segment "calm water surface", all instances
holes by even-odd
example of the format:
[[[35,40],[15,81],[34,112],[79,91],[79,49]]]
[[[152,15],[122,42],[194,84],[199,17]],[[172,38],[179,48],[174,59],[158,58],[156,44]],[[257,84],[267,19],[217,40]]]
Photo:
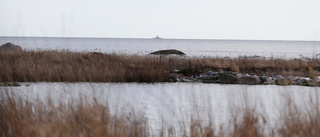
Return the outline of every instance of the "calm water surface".
[[[290,86],[262,85],[247,86],[249,85],[232,85],[210,84],[194,83],[190,84],[184,83],[167,83],[149,84],[127,83],[120,84],[114,83],[31,83],[31,86],[11,87],[0,87],[0,92],[10,91],[10,93],[14,93],[18,96],[31,101],[38,97],[43,100],[46,100],[48,96],[52,97],[55,103],[61,101],[66,102],[72,100],[77,100],[81,97],[87,97],[89,101],[93,98],[97,99],[99,103],[109,104],[112,114],[123,110],[135,110],[137,114],[142,115],[146,117],[152,130],[157,131],[161,129],[162,124],[174,127],[178,130],[182,123],[188,125],[192,117],[204,120],[205,123],[211,121],[217,126],[223,123],[226,124],[234,112],[247,106],[254,108],[260,113],[265,116],[270,126],[274,125],[278,120],[281,114],[287,107],[287,99],[290,98],[296,103],[298,107],[306,108],[310,107],[310,98],[320,101],[318,92],[320,91],[320,87]]]
[[[86,51],[91,51],[107,53],[120,53],[131,54],[146,55],[151,52],[166,49],[175,49],[183,51],[189,56],[198,56],[227,57],[252,56],[257,56],[281,58],[285,58],[316,57],[320,56],[320,41],[272,41],[250,40],[204,40],[182,39],[140,39],[106,38],[52,38],[30,37],[0,37],[0,45],[9,42],[19,45],[24,49],[29,50],[57,50]]]

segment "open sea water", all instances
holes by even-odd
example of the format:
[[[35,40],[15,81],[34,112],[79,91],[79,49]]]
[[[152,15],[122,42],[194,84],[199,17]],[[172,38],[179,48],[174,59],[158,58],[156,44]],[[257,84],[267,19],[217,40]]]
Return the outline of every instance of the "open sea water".
[[[316,58],[320,57],[320,41],[277,41],[255,40],[216,40],[182,39],[159,39],[119,38],[67,38],[45,37],[0,37],[0,45],[10,42],[20,46],[25,50],[65,50],[81,52],[91,52],[114,53],[123,54],[146,55],[154,51],[168,49],[177,49],[187,54],[187,56],[194,57],[230,57],[257,56],[269,58],[283,58],[287,59],[298,58]]]

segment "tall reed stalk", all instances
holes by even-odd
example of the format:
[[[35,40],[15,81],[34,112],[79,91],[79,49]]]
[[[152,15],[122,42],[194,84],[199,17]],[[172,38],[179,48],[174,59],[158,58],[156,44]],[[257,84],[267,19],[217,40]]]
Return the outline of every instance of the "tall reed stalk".
[[[254,108],[245,108],[234,115],[229,122],[226,121],[218,130],[211,122],[206,126],[202,120],[192,118],[190,126],[184,127],[169,127],[163,126],[161,130],[155,135],[150,133],[149,126],[146,117],[133,113],[129,114],[125,113],[117,113],[112,115],[107,104],[96,103],[98,101],[89,102],[84,99],[68,103],[58,102],[60,105],[55,105],[52,99],[48,98],[45,103],[39,100],[32,102],[24,100],[19,97],[1,91],[0,104],[0,136],[7,137],[54,137],[58,136],[69,137],[136,137],[159,136],[167,136],[172,137],[176,136],[199,137],[267,137],[271,136],[288,137],[317,137],[320,133],[320,108],[319,103],[310,100],[309,108],[299,108],[293,103],[289,101],[287,109],[281,111],[282,116],[279,118],[277,126],[270,128],[266,128],[269,121],[265,119],[263,114],[256,112]],[[184,131],[181,135],[177,134],[175,128],[178,128]]]

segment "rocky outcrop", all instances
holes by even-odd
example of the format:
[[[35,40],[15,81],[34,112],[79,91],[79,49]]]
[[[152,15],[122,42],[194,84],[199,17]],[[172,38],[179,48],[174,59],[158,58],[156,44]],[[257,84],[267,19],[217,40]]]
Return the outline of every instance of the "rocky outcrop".
[[[319,88],[320,84],[320,79],[315,79],[305,80],[306,79],[303,80],[301,85],[308,86],[318,86]]]
[[[181,78],[182,80],[185,76],[183,74],[171,73],[169,79],[170,82],[181,82]]]
[[[170,50],[161,50],[150,53],[150,55],[177,55],[182,56],[186,55],[186,54],[178,50],[172,49],[168,49]]]
[[[17,45],[10,43],[5,43],[7,44],[2,44],[4,45],[0,46],[0,52],[7,51],[20,51],[18,52],[23,51],[21,47]]]
[[[291,85],[291,80],[288,78],[280,78],[282,79],[277,79],[276,82],[277,85]]]
[[[258,84],[267,85],[291,85],[312,86],[316,86],[320,87],[320,76],[307,77],[295,76],[290,76],[284,77],[280,75],[273,76],[269,76],[263,75],[259,76],[253,73],[251,74],[243,74],[235,72],[229,71],[221,71],[217,72],[211,71],[210,70],[197,76],[192,75],[190,76],[186,76],[182,74],[180,70],[174,69],[176,70],[167,71],[165,72],[170,73],[170,82],[193,82],[210,83],[231,84],[235,84],[256,85],[260,85]]]
[[[250,84],[248,85],[259,84],[260,82],[259,77],[257,76],[246,76],[242,77],[238,77],[237,80],[237,84]]]
[[[209,72],[208,75],[202,75],[196,79],[199,79],[197,80],[203,83],[219,83],[219,75],[218,74],[212,75],[211,76]]]
[[[224,84],[235,84],[237,80],[237,77],[234,75],[226,73],[222,73],[220,74],[219,75],[219,83]]]

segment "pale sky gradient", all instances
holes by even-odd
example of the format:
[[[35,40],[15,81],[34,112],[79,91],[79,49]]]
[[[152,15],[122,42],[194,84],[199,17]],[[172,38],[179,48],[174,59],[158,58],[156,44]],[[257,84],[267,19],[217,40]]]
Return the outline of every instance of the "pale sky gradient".
[[[313,40],[320,41],[320,0],[191,0],[112,0],[10,0],[0,0],[0,36],[34,36],[57,37],[98,37],[121,38],[151,38],[157,35],[164,38],[203,39],[243,39],[266,40]]]

